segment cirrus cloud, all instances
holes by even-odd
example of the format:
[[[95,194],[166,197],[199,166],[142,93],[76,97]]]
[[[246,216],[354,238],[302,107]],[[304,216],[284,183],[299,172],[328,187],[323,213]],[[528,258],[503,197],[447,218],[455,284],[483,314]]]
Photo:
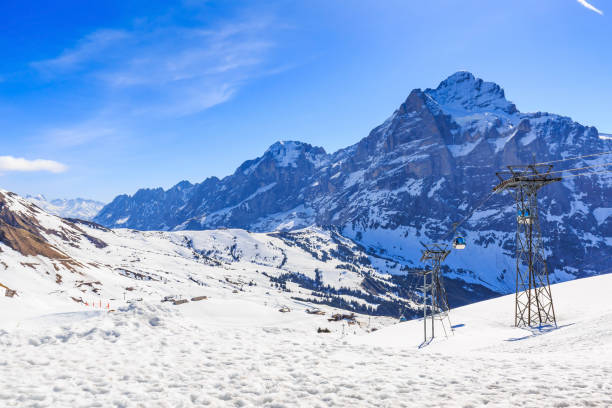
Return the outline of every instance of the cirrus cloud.
[[[30,64],[48,80],[72,78],[97,87],[93,92],[106,99],[105,110],[116,110],[115,117],[130,115],[169,116],[179,117],[198,113],[227,101],[248,81],[267,74],[270,70],[268,56],[275,46],[272,35],[278,28],[271,17],[259,17],[229,22],[212,27],[185,27],[173,25],[143,25],[123,30],[100,29],[89,34],[77,41],[74,47],[66,49],[54,58],[34,62]]]
[[[54,173],[60,173],[67,170],[67,166],[56,161],[41,159],[30,160],[23,158],[19,158],[11,156],[0,156],[0,171],[32,172],[39,171],[44,171]]]

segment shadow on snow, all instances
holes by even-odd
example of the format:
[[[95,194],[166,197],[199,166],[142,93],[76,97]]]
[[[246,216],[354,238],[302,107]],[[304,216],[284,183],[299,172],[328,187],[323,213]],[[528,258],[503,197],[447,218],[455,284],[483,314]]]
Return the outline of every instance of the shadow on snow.
[[[510,342],[523,340],[541,335],[570,326],[574,325],[576,323],[571,323],[562,326],[552,325],[542,325],[534,327],[526,327],[521,329],[528,331],[531,334],[521,337],[511,338],[504,340]]]

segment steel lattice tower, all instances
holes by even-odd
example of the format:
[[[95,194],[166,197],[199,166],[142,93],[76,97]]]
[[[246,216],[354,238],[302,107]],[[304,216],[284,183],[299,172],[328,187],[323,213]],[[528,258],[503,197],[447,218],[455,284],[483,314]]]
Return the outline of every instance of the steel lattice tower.
[[[421,262],[423,262],[431,268],[422,269],[423,281],[423,303],[424,325],[424,343],[426,343],[434,338],[435,333],[434,328],[436,318],[441,320],[444,330],[444,319],[448,320],[449,328],[452,329],[448,315],[449,307],[446,292],[443,283],[441,273],[441,264],[450,253],[445,244],[433,244],[427,245],[423,244],[424,248],[422,252]],[[427,328],[429,320],[431,323],[431,336],[428,338]],[[428,308],[430,313],[428,315]]]
[[[530,327],[548,324],[556,325],[556,321],[547,268],[545,259],[538,214],[537,191],[546,185],[561,180],[561,178],[551,176],[552,165],[534,165],[521,166],[508,166],[509,172],[496,173],[501,182],[493,189],[494,193],[509,189],[514,193],[517,213],[516,252],[516,290],[515,313],[515,327],[521,327],[526,326]]]

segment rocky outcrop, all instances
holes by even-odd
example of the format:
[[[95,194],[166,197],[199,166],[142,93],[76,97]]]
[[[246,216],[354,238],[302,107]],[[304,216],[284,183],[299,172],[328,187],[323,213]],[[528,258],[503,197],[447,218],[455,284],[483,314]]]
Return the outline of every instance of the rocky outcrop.
[[[53,246],[48,243],[41,233],[42,228],[35,218],[10,210],[10,199],[13,194],[11,193],[0,192],[0,241],[17,252],[27,256],[32,256],[41,255],[48,258],[55,259],[62,259],[67,257]],[[36,207],[32,205],[28,209],[33,212],[37,211]]]
[[[85,239],[100,249],[107,246],[105,242],[90,236],[73,223],[47,214],[36,206],[12,193],[5,191],[0,191],[0,243],[1,243],[25,256],[40,256],[59,261],[67,266],[79,264],[51,242],[50,237],[60,240],[67,245],[77,246],[81,239]],[[46,220],[50,220],[54,225],[44,225],[40,223],[41,215]]]

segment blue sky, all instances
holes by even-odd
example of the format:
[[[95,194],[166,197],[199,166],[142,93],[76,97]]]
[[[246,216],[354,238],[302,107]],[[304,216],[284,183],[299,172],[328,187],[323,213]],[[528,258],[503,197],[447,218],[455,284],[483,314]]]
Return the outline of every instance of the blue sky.
[[[0,4],[0,187],[20,193],[42,193],[50,197],[84,197],[110,201],[117,194],[134,192],[141,187],[169,187],[184,179],[197,183],[208,177],[230,175],[243,161],[257,157],[276,140],[298,140],[322,146],[330,152],[354,143],[387,118],[414,88],[434,87],[451,73],[464,69],[503,86],[509,99],[522,111],[547,111],[562,114],[605,132],[612,132],[612,23],[612,3],[601,0],[427,1],[410,0],[360,1],[339,0],[279,1],[91,1],[24,2],[15,0]]]

